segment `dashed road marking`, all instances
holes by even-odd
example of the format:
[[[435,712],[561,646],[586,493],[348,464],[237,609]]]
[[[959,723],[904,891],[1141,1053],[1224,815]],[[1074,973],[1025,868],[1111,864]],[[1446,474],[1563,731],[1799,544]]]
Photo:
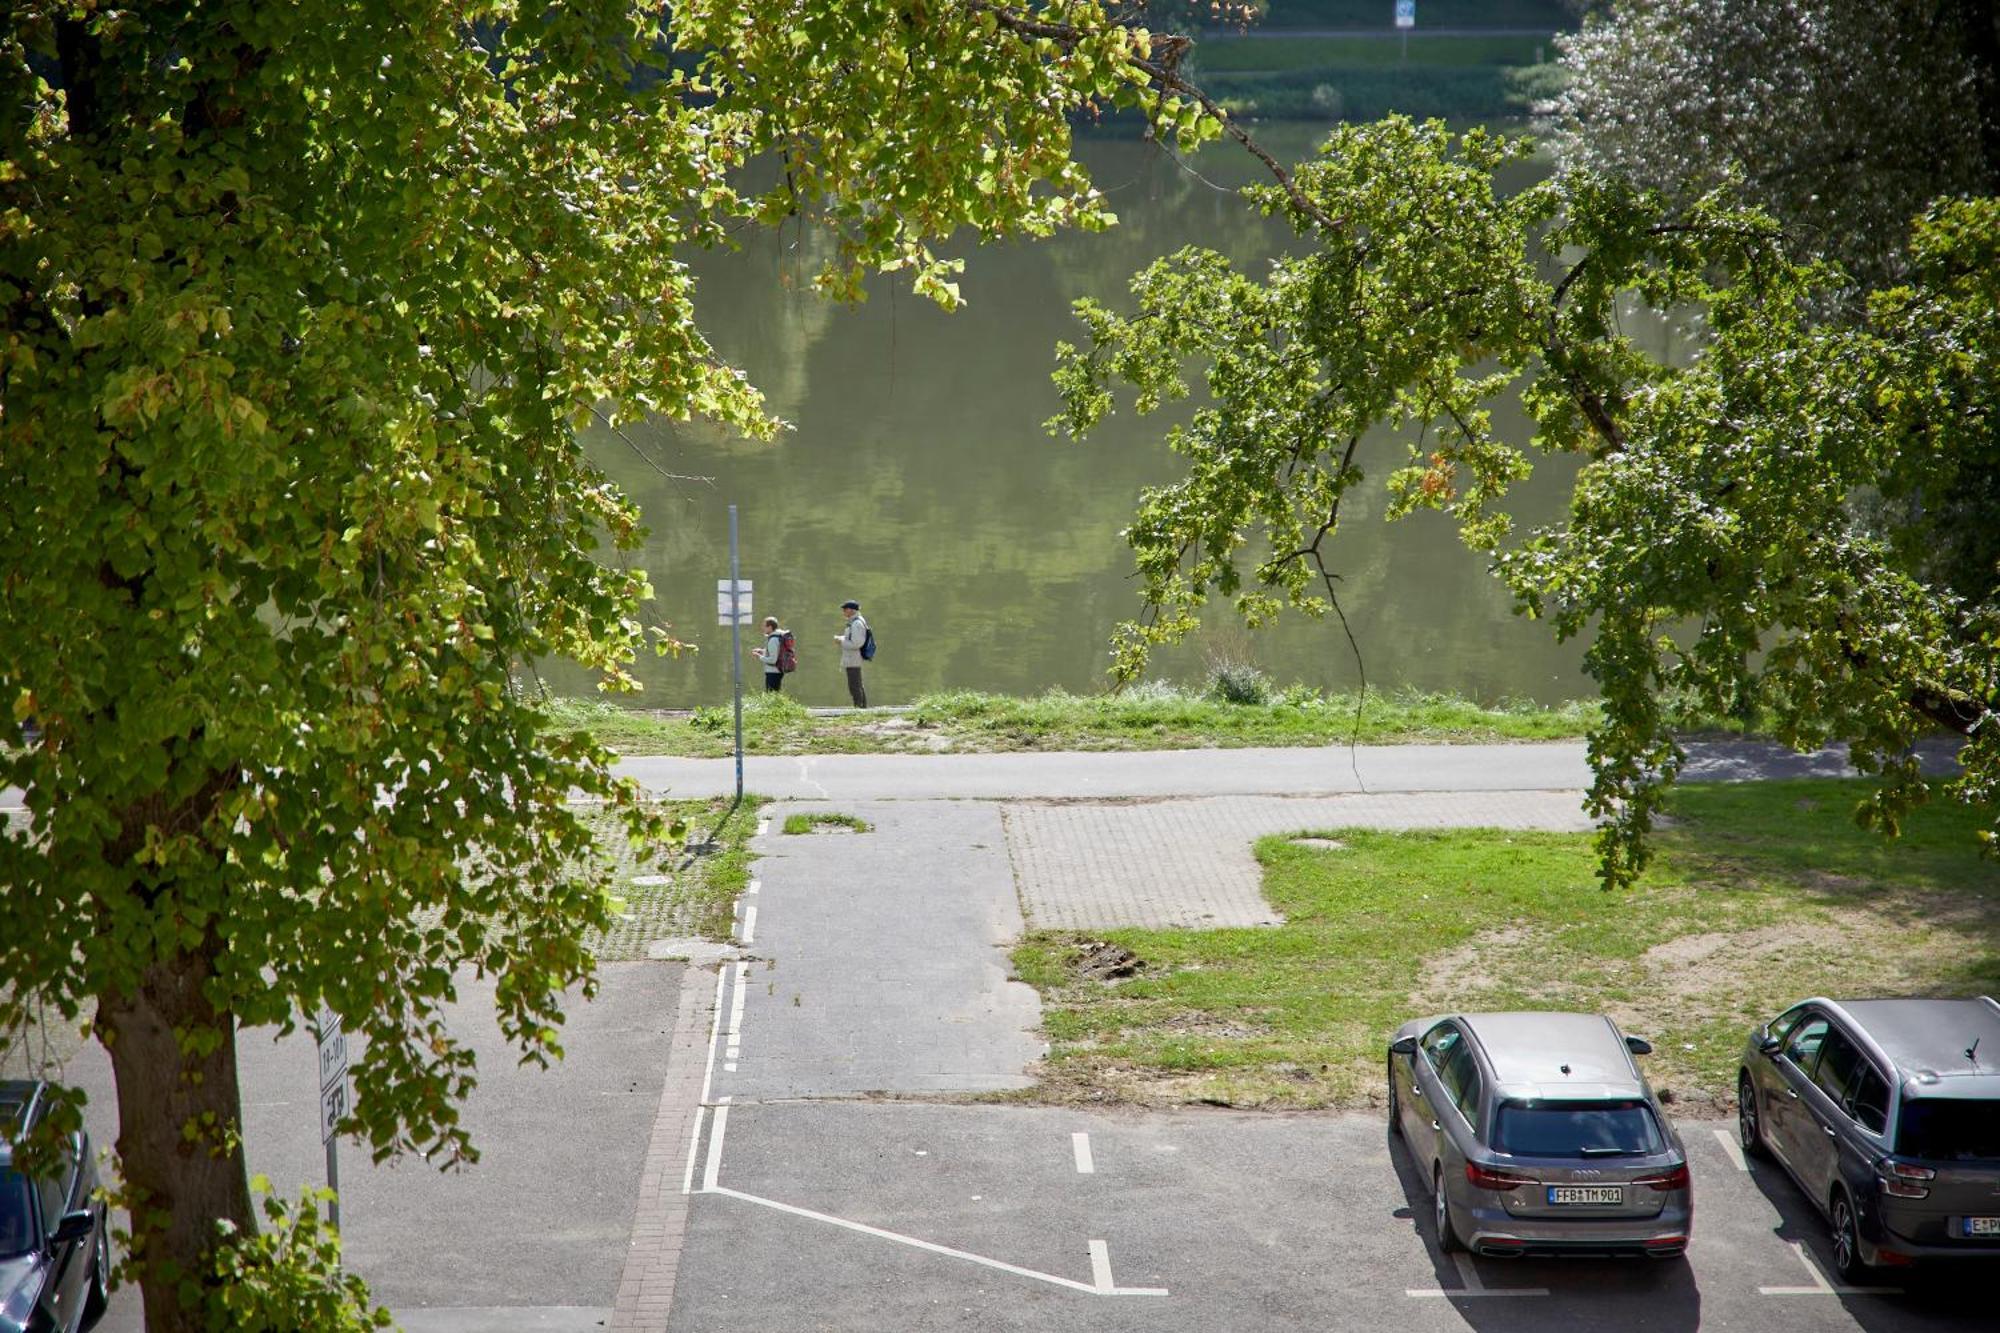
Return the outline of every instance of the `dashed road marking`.
[[[760,880],[753,878],[748,881],[746,889],[747,895],[757,895],[761,886]]]
[[[718,1188],[719,1172],[729,1107],[725,1096],[723,1104],[716,1106],[704,1170],[703,1183],[703,1192],[716,1192]]]
[[[1789,1241],[1790,1246],[1811,1278],[1813,1286],[1759,1286],[1759,1294],[1767,1296],[1847,1296],[1851,1295],[1888,1296],[1901,1295],[1901,1289],[1892,1287],[1860,1287],[1838,1286],[1830,1284],[1800,1242]]]
[[[747,945],[753,943],[758,909],[755,905],[747,905],[745,911],[744,925],[742,932],[742,944]]]
[[[1072,1143],[1076,1172],[1083,1174],[1094,1174],[1094,1162],[1088,1134],[1084,1132],[1072,1133]]]
[[[1447,1298],[1530,1297],[1549,1296],[1548,1288],[1489,1288],[1484,1285],[1468,1256],[1461,1253],[1451,1256],[1464,1286],[1460,1289],[1430,1288],[1406,1288],[1406,1295],[1413,1298],[1436,1297]]]
[[[1730,1132],[1719,1128],[1712,1131],[1726,1154],[1739,1171],[1747,1172],[1751,1169],[1737,1136]]]

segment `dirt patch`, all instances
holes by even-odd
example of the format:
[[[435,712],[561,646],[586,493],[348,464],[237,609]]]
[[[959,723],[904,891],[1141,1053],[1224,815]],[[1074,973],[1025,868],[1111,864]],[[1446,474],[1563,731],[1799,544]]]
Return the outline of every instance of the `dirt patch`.
[[[1073,965],[1079,978],[1106,982],[1133,977],[1145,967],[1143,960],[1122,947],[1107,941],[1086,941],[1077,945]]]
[[[1423,985],[1411,994],[1410,1003],[1414,1013],[1432,1013],[1464,1005],[1468,995],[1499,988],[1506,973],[1505,958],[1529,946],[1539,933],[1523,926],[1507,926],[1480,934],[1464,944],[1425,960]]]
[[[1301,836],[1290,840],[1294,845],[1319,850],[1345,850],[1348,844],[1340,839],[1310,836]]]

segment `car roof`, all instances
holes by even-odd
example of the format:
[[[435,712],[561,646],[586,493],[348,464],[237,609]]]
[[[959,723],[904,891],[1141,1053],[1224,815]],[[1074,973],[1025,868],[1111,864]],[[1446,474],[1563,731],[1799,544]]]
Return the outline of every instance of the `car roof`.
[[[1935,1086],[1956,1079],[1990,1080],[2000,1076],[2000,1003],[1988,996],[1971,999],[1906,998],[1822,1002],[1865,1034],[1902,1073],[1915,1077],[1919,1084]]]
[[[1645,1097],[1645,1088],[1634,1067],[1629,1049],[1608,1018],[1595,1014],[1557,1012],[1519,1011],[1459,1015],[1459,1021],[1470,1031],[1485,1054],[1501,1091],[1514,1096],[1580,1099]]]
[[[0,1164],[11,1162],[14,1139],[27,1128],[41,1085],[38,1081],[10,1079],[0,1081]]]

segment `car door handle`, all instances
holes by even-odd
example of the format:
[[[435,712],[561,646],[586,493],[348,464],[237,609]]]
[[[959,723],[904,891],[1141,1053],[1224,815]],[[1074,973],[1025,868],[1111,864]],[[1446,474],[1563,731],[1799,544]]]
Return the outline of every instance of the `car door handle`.
[[[1793,1100],[1799,1100],[1800,1094],[1795,1090],[1787,1087],[1786,1092],[1787,1097]]]
[[[1413,1095],[1420,1099],[1426,1097],[1420,1084],[1413,1079],[1411,1083],[1411,1088]]]
[[[1437,1120],[1433,1119],[1430,1123],[1430,1126],[1433,1131],[1441,1131],[1441,1125]]]
[[[1827,1126],[1823,1125],[1822,1128],[1825,1134],[1831,1138],[1837,1138],[1837,1132],[1835,1128],[1831,1126]]]

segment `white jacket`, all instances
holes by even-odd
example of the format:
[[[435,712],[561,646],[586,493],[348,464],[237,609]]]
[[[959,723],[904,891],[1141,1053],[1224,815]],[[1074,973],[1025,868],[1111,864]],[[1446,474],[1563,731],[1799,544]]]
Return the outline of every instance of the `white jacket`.
[[[847,624],[838,639],[841,646],[841,664],[843,668],[864,666],[861,650],[869,630],[864,616],[858,613]]]

